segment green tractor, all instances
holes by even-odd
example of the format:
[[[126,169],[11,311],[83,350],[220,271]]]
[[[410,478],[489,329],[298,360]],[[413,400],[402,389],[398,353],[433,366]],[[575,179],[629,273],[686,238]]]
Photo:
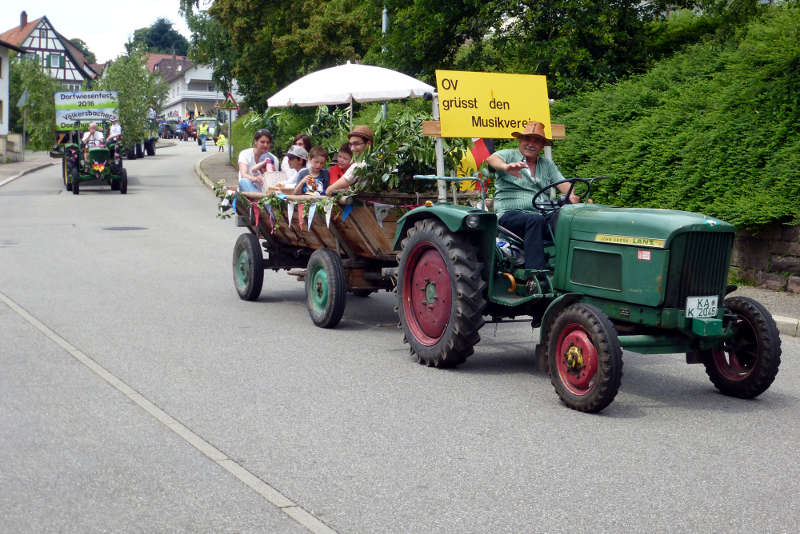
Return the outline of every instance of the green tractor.
[[[699,214],[671,210],[622,208],[588,203],[593,180],[569,179],[570,191],[581,197],[583,204],[567,204],[565,195],[550,197],[557,183],[541,191],[532,201],[539,212],[557,214],[552,241],[544,247],[550,261],[548,270],[527,270],[522,267],[523,239],[498,225],[495,213],[439,201],[410,211],[399,220],[393,248],[398,249],[397,306],[404,339],[420,363],[436,367],[454,367],[464,362],[480,339],[479,331],[488,317],[493,321],[530,315],[532,328],[541,327],[536,356],[548,372],[556,393],[568,407],[585,412],[599,412],[612,402],[621,384],[623,349],[644,354],[685,353],[687,363],[702,363],[713,385],[725,395],[752,399],[768,389],[779,371],[781,351],[778,330],[769,312],[760,303],[745,297],[724,298],[736,287],[726,284],[735,228],[726,222]]]
[[[76,122],[76,129],[65,144],[56,151],[50,153],[52,157],[62,157],[62,170],[63,182],[66,189],[76,195],[80,194],[81,182],[98,182],[109,185],[111,189],[126,195],[128,186],[127,171],[123,167],[121,149],[116,139],[108,142],[105,146],[95,147],[90,147],[84,156],[84,148],[81,138],[80,122]],[[106,129],[105,122],[102,129]]]

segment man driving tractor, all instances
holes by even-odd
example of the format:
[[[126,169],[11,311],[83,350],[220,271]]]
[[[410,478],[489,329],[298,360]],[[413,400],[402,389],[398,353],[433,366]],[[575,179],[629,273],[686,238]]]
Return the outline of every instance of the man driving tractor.
[[[89,148],[96,147],[100,147],[104,146],[104,136],[102,132],[97,130],[97,126],[95,122],[89,122],[89,130],[84,134],[82,139],[84,156],[84,161],[88,161],[88,154]]]
[[[513,132],[512,136],[519,139],[519,148],[499,150],[485,160],[497,172],[495,202],[495,210],[499,218],[499,225],[524,238],[525,269],[547,269],[546,258],[544,252],[544,241],[549,239],[549,228],[553,226],[553,214],[546,215],[536,212],[532,202],[535,195],[548,186],[564,179],[557,167],[551,160],[539,156],[544,146],[552,146],[552,141],[545,136],[545,126],[542,122],[530,121],[522,132]],[[581,198],[570,192],[569,182],[556,186],[563,194],[569,194],[569,203],[579,203]]]

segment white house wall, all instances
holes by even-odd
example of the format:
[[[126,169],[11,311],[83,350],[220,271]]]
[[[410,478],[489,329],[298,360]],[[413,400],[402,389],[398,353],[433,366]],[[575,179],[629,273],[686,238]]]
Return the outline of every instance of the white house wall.
[[[0,136],[4,136],[8,135],[9,125],[9,49],[0,45],[0,101],[3,103],[0,106],[0,113],[2,117],[0,121]]]

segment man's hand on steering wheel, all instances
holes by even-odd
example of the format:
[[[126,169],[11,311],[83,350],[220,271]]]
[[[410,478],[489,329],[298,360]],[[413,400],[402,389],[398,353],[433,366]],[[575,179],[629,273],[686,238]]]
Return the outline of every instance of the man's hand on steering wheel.
[[[555,212],[567,203],[580,203],[585,201],[588,197],[591,191],[591,181],[579,178],[560,180],[540,190],[534,197],[532,201],[533,207],[545,215]],[[557,198],[553,200],[550,199],[550,190],[566,183],[570,184],[568,191],[562,194],[559,194]],[[576,184],[586,184],[586,190],[579,195],[574,192]]]

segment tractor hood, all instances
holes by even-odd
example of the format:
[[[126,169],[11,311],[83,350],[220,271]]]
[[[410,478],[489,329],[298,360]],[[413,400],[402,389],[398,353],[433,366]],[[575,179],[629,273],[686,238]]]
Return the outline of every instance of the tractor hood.
[[[672,239],[677,235],[687,232],[735,232],[735,228],[730,224],[718,219],[700,214],[675,210],[640,208],[622,208],[591,204],[578,204],[563,207],[559,213],[558,227],[560,232],[562,228],[568,228],[573,238],[588,241],[615,243],[643,247],[668,248]]]

